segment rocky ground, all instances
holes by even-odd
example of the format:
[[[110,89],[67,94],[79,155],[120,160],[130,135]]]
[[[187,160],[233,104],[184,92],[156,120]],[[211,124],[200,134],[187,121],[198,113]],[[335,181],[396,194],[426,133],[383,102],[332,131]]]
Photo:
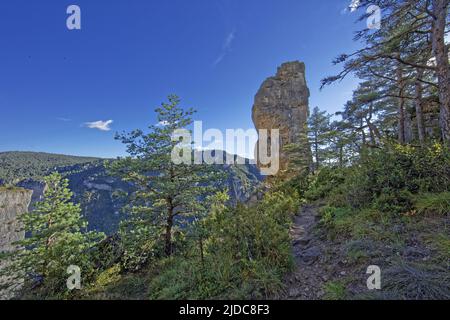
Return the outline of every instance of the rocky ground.
[[[322,298],[324,294],[323,287],[324,283],[327,279],[327,275],[324,274],[324,268],[323,264],[326,263],[322,254],[324,250],[324,242],[318,237],[314,235],[319,220],[318,213],[318,207],[313,205],[308,205],[303,207],[299,214],[295,217],[294,224],[291,230],[293,253],[296,264],[296,270],[286,279],[287,286],[284,298],[291,299],[300,299],[305,300],[318,299]]]
[[[295,259],[295,270],[285,278],[285,290],[280,298],[294,300],[343,299],[450,299],[450,259],[447,240],[439,240],[449,233],[449,217],[439,217],[419,218],[406,222],[393,221],[381,231],[377,231],[376,235],[359,238],[345,235],[330,238],[330,232],[320,224],[319,205],[305,205],[295,218],[291,231],[293,255]],[[382,273],[382,290],[371,290],[367,289],[367,268],[372,265],[380,266]]]
[[[291,232],[293,254],[295,261],[295,269],[286,279],[286,288],[284,294],[283,299],[294,300],[308,300],[333,299],[329,291],[340,290],[339,286],[341,282],[345,282],[349,277],[358,279],[358,284],[353,286],[352,290],[360,292],[364,288],[366,281],[364,277],[365,270],[350,263],[347,257],[345,246],[342,242],[336,239],[331,240],[327,235],[326,230],[320,227],[320,217],[319,212],[321,205],[317,204],[310,204],[302,207],[298,214],[295,217]]]

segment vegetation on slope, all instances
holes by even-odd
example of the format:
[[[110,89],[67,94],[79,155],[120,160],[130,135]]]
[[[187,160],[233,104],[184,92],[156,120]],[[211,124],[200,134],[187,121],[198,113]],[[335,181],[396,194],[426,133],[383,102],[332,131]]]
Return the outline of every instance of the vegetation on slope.
[[[449,271],[448,273],[450,234],[450,151],[438,143],[426,148],[415,148],[397,145],[378,150],[369,151],[355,164],[346,168],[330,167],[323,168],[310,178],[311,183],[305,194],[309,201],[320,201],[323,205],[320,212],[321,220],[317,232],[328,239],[329,253],[335,262],[339,264],[344,276],[332,272],[329,276],[330,280],[325,289],[330,297],[336,298],[335,288],[339,287],[339,299],[371,298],[384,299],[450,299]],[[382,291],[369,291],[365,286],[365,269],[371,265],[378,265],[382,270]]]
[[[260,204],[231,206],[228,191],[224,190],[222,181],[223,172],[215,166],[174,165],[170,158],[176,142],[172,141],[171,134],[174,129],[189,125],[192,111],[185,112],[179,106],[179,99],[171,95],[168,103],[156,109],[161,121],[166,122],[166,126],[151,127],[150,133],[146,134],[139,130],[119,136],[129,147],[130,156],[116,160],[109,167],[112,173],[135,185],[127,208],[131,218],[123,222],[117,235],[92,243],[91,239],[96,233],[80,233],[80,228],[87,227],[80,215],[80,207],[71,202],[72,194],[67,188],[68,182],[55,173],[45,180],[51,184],[34,211],[24,216],[25,231],[32,236],[19,243],[23,246],[14,265],[17,275],[26,275],[26,284],[20,294],[21,298],[29,299],[90,298],[124,298],[168,299],[191,298],[203,299],[212,298],[256,298],[267,297],[282,289],[282,278],[292,265],[289,240],[289,224],[298,207],[295,193],[276,191],[267,194]],[[66,275],[63,271],[67,264],[79,265],[83,273],[83,288],[78,291],[71,291],[65,288]]]
[[[94,162],[101,159],[96,158],[71,156],[43,153],[31,152],[4,152],[0,154],[0,181],[13,184],[14,183],[24,179],[41,179],[57,169],[58,168],[63,167]]]

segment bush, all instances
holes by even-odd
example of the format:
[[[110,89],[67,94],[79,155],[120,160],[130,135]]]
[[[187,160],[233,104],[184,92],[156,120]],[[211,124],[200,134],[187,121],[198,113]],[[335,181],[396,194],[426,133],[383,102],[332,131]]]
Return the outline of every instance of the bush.
[[[450,214],[450,192],[442,192],[444,193],[432,194],[421,194],[416,197],[414,206],[419,214],[427,214],[427,213],[443,215]]]
[[[373,151],[369,154],[364,154],[358,164],[354,165],[345,181],[344,189],[347,194],[348,204],[355,208],[362,208],[374,203],[375,208],[389,212],[406,212],[412,208],[412,194],[444,192],[450,190],[450,151],[438,143],[429,147],[419,148],[397,145]]]
[[[328,300],[345,300],[347,296],[347,290],[345,284],[341,282],[329,282],[327,283],[326,283],[324,288],[325,290],[325,299]]]
[[[310,201],[315,201],[330,196],[331,193],[336,190],[345,182],[345,178],[347,169],[338,168],[330,167],[324,167],[315,174],[312,175],[309,187],[305,194],[305,198]]]
[[[282,290],[282,280],[285,273],[290,270],[293,264],[290,245],[289,228],[293,215],[298,209],[298,202],[296,198],[281,192],[268,193],[261,202],[251,207],[240,205],[236,208],[225,208],[212,213],[205,221],[207,236],[203,239],[202,246],[191,240],[191,247],[185,257],[178,256],[163,260],[157,268],[162,271],[153,280],[150,286],[151,298],[158,299],[251,299],[266,298]]]
[[[374,200],[373,207],[378,210],[382,212],[397,213],[401,213],[406,212],[412,209],[413,205],[413,198],[411,193],[407,190],[397,190],[385,190]]]
[[[450,299],[450,276],[447,269],[433,266],[415,265],[400,263],[386,270],[383,282],[383,291],[388,292],[397,299],[416,300],[422,300],[426,299],[431,300]]]

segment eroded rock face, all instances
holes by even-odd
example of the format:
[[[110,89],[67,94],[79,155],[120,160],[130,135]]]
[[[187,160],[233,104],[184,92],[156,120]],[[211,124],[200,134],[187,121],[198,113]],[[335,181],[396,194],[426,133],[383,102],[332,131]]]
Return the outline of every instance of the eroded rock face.
[[[21,189],[0,189],[0,252],[10,251],[14,248],[12,243],[16,241],[22,240],[24,236],[23,232],[19,232],[16,230],[20,229],[17,219],[19,215],[28,211],[28,207],[31,201],[32,191]]]
[[[16,188],[12,189],[2,188],[0,186],[0,253],[5,252],[11,252],[17,249],[13,243],[22,240],[24,237],[24,232],[19,230],[21,229],[18,219],[18,216],[28,211],[28,207],[30,204],[33,191]],[[0,300],[9,299],[13,297],[14,293],[12,289],[0,290]],[[4,267],[7,262],[5,261],[0,262],[0,270]],[[4,278],[0,277],[0,286],[7,280]]]
[[[309,114],[309,100],[310,92],[306,84],[305,71],[305,64],[301,62],[296,61],[283,64],[279,67],[276,75],[265,80],[255,97],[252,116],[256,129],[265,129],[269,130],[280,129],[280,169],[284,171],[289,169],[289,162],[288,153],[284,150],[284,146],[291,144],[299,144],[300,148],[297,152],[304,159],[307,167],[311,162],[311,152],[306,138],[307,130],[307,121]]]

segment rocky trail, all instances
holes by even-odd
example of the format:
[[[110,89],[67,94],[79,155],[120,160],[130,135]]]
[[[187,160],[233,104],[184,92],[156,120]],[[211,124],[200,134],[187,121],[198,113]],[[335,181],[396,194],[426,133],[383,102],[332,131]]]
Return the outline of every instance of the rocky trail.
[[[321,299],[324,294],[323,286],[328,279],[326,275],[325,259],[324,254],[326,250],[325,242],[316,233],[316,227],[319,221],[318,205],[305,205],[295,218],[294,224],[291,230],[292,246],[293,253],[296,265],[294,272],[287,277],[286,282],[285,298],[296,300],[310,300]]]

